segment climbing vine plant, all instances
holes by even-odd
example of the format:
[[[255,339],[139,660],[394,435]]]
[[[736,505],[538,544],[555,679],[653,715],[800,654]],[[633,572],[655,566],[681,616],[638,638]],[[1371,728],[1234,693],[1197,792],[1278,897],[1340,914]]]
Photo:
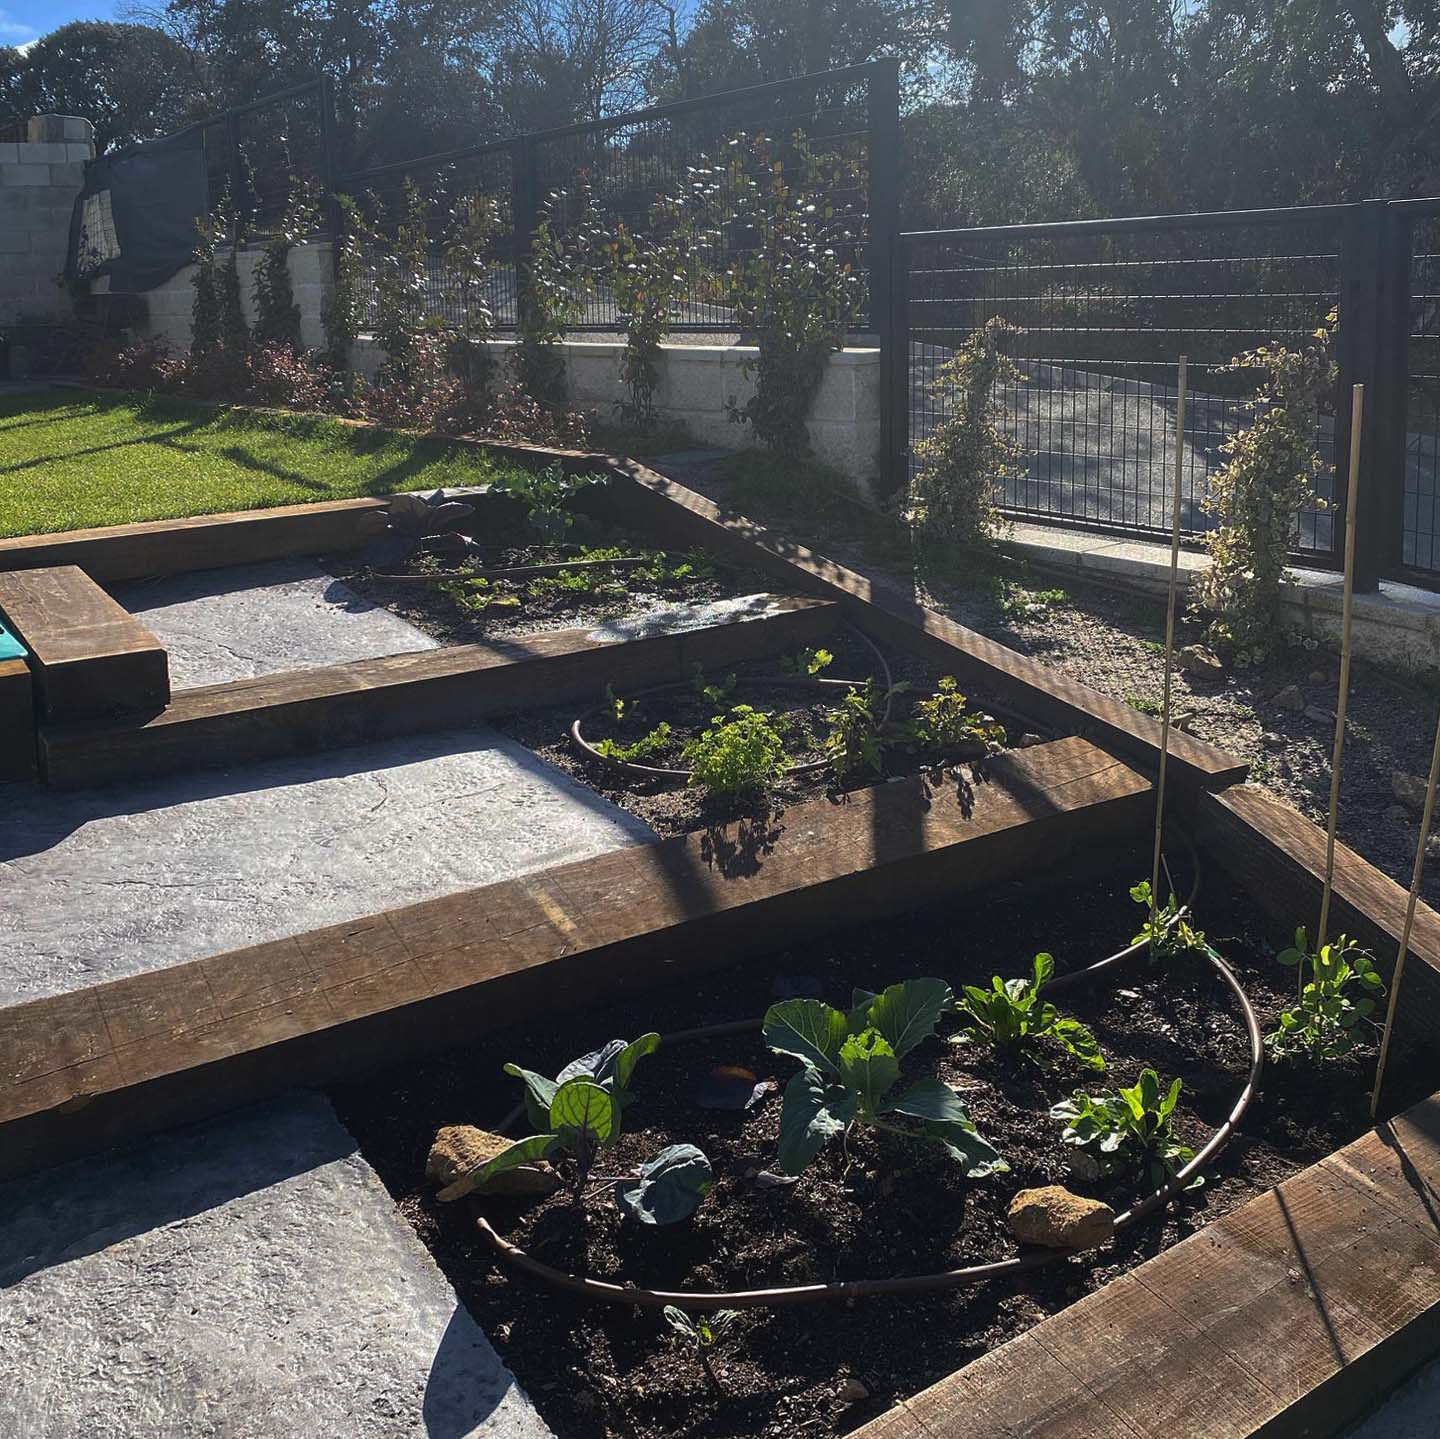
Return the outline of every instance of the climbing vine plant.
[[[238,266],[238,251],[241,240],[240,220],[230,202],[227,192],[218,209],[196,220],[197,240],[194,256],[192,315],[192,352],[196,354],[220,344],[237,353],[243,350],[249,339],[248,327],[243,314]],[[220,259],[221,248],[229,248],[225,260]]]
[[[330,363],[338,370],[346,370],[364,318],[366,269],[364,250],[364,222],[353,196],[337,194],[334,199],[338,212],[333,286],[322,315]]]
[[[1271,343],[1234,358],[1225,369],[1263,372],[1264,382],[1246,406],[1251,422],[1221,446],[1227,462],[1212,478],[1202,506],[1218,523],[1205,540],[1211,563],[1197,583],[1196,608],[1207,621],[1210,642],[1239,664],[1254,663],[1271,651],[1282,633],[1280,618],[1284,587],[1290,581],[1286,561],[1294,541],[1297,518],[1306,503],[1317,503],[1315,482],[1330,472],[1318,450],[1318,407],[1332,392],[1336,375],[1333,348],[1337,317],[1333,310],[1302,350]]]
[[[521,281],[516,355],[521,385],[534,399],[545,405],[561,406],[565,398],[565,368],[559,344],[569,328],[580,321],[594,292],[597,259],[594,247],[600,227],[589,177],[581,173],[570,189],[553,190],[539,207],[529,260]]]
[[[296,180],[292,184],[286,208],[278,229],[264,244],[254,277],[255,324],[253,334],[257,342],[282,344],[298,355],[302,349],[300,307],[296,304],[289,266],[290,253],[298,240],[314,231],[319,211],[317,192],[312,184]]]
[[[911,487],[911,517],[925,538],[968,545],[985,543],[1001,533],[1006,523],[997,503],[997,491],[1006,479],[1022,476],[1021,449],[1001,426],[1002,410],[996,398],[997,387],[1019,384],[1024,377],[1002,347],[1019,330],[997,315],[975,330],[942,366],[929,390],[943,408],[943,417],[914,450],[922,463]]]

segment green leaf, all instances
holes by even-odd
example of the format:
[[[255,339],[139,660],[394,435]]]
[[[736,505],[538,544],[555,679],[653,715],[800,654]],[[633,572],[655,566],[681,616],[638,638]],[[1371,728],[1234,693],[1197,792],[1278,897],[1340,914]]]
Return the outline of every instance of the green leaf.
[[[949,985],[939,979],[920,978],[889,986],[874,1000],[869,1011],[869,1023],[880,1030],[897,1058],[902,1058],[924,1040],[933,1035],[941,1013],[953,1004],[954,997]]]
[[[616,1108],[612,1095],[592,1079],[577,1076],[559,1086],[550,1107],[550,1122],[552,1129],[563,1134],[567,1131],[586,1136],[594,1143],[604,1145],[618,1135]]]
[[[870,1008],[878,997],[877,993],[856,987],[853,989],[850,1007],[847,1016],[847,1022],[850,1033],[858,1033],[870,1025],[869,1015]]]
[[[1103,1071],[1106,1067],[1106,1062],[1094,1035],[1086,1025],[1072,1017],[1058,1017],[1048,1030],[1068,1052],[1084,1065],[1097,1071]]]
[[[779,1141],[779,1161],[782,1171],[790,1175],[798,1175],[832,1137],[842,1132],[855,1116],[858,1106],[855,1096],[841,1086],[827,1085],[815,1070],[806,1067],[792,1078],[784,1092]]]
[[[861,1113],[874,1114],[884,1097],[899,1077],[899,1063],[893,1049],[878,1029],[870,1028],[847,1038],[839,1054],[840,1077],[848,1089],[857,1096]]]
[[[525,1105],[530,1124],[537,1130],[548,1128],[550,1107],[558,1086],[557,1082],[513,1063],[505,1063],[503,1072],[522,1079],[525,1085]]]
[[[497,1176],[531,1162],[548,1157],[557,1146],[558,1136],[552,1133],[534,1135],[517,1141],[491,1159],[458,1178],[439,1192],[437,1198],[448,1203],[472,1192],[482,1189]]]
[[[1173,1082],[1164,1100],[1160,1102],[1158,1109],[1159,1117],[1162,1125],[1167,1121],[1177,1106],[1182,1090],[1182,1080],[1177,1077]]]
[[[635,1068],[640,1059],[652,1054],[660,1047],[661,1037],[657,1032],[651,1032],[642,1035],[625,1046],[614,1062],[614,1077],[617,1090],[627,1094]]]
[[[771,1006],[765,1016],[762,1033],[766,1043],[772,1050],[798,1058],[804,1063],[830,1075],[838,1076],[838,1055],[850,1029],[845,1015],[819,1000],[802,998],[783,1001]]]
[[[1033,962],[1033,989],[1036,993],[1054,976],[1055,964],[1052,954],[1043,952],[1035,955]]]
[[[622,1212],[644,1224],[659,1225],[674,1223],[690,1217],[714,1183],[710,1162],[702,1151],[690,1144],[670,1145],[641,1167],[636,1181],[619,1181],[615,1191],[616,1202]]]
[[[955,1090],[937,1078],[924,1078],[917,1081],[896,1100],[885,1108],[885,1113],[902,1115],[922,1120],[951,1121],[968,1121],[968,1113]]]
[[[978,1179],[1009,1170],[1009,1165],[994,1147],[980,1135],[973,1122],[962,1108],[963,1118],[925,1121],[923,1126],[926,1136],[940,1143],[950,1157],[962,1165],[967,1178]]]

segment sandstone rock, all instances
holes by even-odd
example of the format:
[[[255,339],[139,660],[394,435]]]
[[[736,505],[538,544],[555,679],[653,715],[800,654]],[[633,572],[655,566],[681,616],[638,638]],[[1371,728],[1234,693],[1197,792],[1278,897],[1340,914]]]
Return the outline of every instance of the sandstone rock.
[[[1182,647],[1177,653],[1176,657],[1180,667],[1185,673],[1206,679],[1217,680],[1224,677],[1225,668],[1222,662],[1213,652],[1201,645],[1193,644]]]
[[[426,1161],[425,1178],[440,1187],[438,1198],[444,1202],[458,1199],[475,1190],[473,1171],[509,1147],[512,1140],[469,1125],[451,1125],[439,1130]],[[524,1164],[499,1176],[486,1189],[485,1193],[513,1196],[546,1196],[559,1188],[558,1176],[540,1165]]]
[[[851,1405],[864,1401],[870,1397],[870,1391],[862,1382],[853,1377],[847,1377],[841,1382],[836,1395],[838,1402],[845,1405]]]
[[[1427,780],[1400,770],[1394,770],[1391,777],[1391,790],[1396,800],[1408,810],[1417,815],[1423,812]]]
[[[1113,1236],[1115,1213],[1109,1205],[1073,1194],[1062,1186],[1052,1185],[1019,1192],[1009,1205],[1008,1218],[1013,1235],[1021,1243],[1076,1251],[1097,1247]]]
[[[1298,685],[1292,684],[1278,691],[1271,702],[1278,708],[1296,713],[1302,713],[1306,708],[1307,702],[1303,693]]]

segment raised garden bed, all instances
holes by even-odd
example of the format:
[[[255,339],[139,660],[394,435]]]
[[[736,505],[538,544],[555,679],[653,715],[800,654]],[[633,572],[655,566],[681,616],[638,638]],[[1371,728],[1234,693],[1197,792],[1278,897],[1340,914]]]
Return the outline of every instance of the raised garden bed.
[[[664,1290],[739,1291],[924,1274],[1041,1252],[1015,1245],[1005,1207],[1019,1189],[1058,1183],[1124,1210],[1152,1188],[1140,1173],[1082,1174],[1048,1110],[1078,1086],[1093,1091],[1133,1083],[1144,1066],[1183,1081],[1175,1138],[1198,1150],[1231,1113],[1248,1080],[1252,1050],[1234,992],[1207,962],[1192,954],[1155,966],[1142,957],[1078,985],[1054,984],[1053,1001],[1092,1028],[1109,1069],[1097,1076],[1051,1044],[1038,1065],[931,1038],[904,1059],[902,1083],[933,1075],[956,1087],[980,1132],[1010,1163],[1010,1172],[973,1180],[935,1145],[869,1129],[826,1146],[793,1183],[777,1161],[783,1088],[800,1065],[769,1050],[755,1029],[665,1044],[636,1068],[621,1140],[598,1161],[606,1174],[628,1174],[672,1143],[697,1143],[712,1163],[715,1185],[690,1221],[662,1229],[623,1218],[605,1183],[577,1211],[568,1192],[526,1201],[473,1197],[442,1205],[420,1177],[437,1128],[462,1122],[499,1129],[522,1091],[499,1067],[507,1059],[549,1075],[614,1036],[679,1032],[759,1015],[779,997],[808,992],[846,1008],[852,993],[924,974],[959,986],[1028,974],[1036,951],[1054,951],[1062,977],[1126,945],[1141,913],[1126,891],[1145,859],[1137,848],[1129,866],[1076,887],[1038,877],[1005,891],[953,903],[809,937],[802,946],[740,959],[715,981],[683,982],[576,1018],[560,1013],[337,1092],[337,1104],[372,1162],[556,1431],[568,1435],[824,1435],[844,1432],[1175,1243],[1367,1129],[1366,1078],[1374,1053],[1361,1048],[1336,1066],[1271,1065],[1239,1135],[1205,1171],[1205,1185],[1094,1253],[942,1293],[744,1311],[715,1355],[721,1397],[655,1312],[577,1300],[502,1262],[476,1228],[477,1215],[537,1261],[581,1277]],[[1267,1031],[1291,998],[1291,972],[1275,964],[1276,928],[1219,881],[1202,890],[1195,915],[1235,970]],[[713,1110],[707,1089],[718,1067],[741,1067],[764,1090],[750,1110]],[[1414,1069],[1395,1075],[1396,1094],[1414,1088]]]

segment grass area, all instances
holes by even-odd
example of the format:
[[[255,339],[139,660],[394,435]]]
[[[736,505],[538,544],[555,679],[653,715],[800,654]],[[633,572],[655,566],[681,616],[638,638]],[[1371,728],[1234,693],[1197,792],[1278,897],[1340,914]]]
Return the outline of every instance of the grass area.
[[[370,495],[395,491],[481,484],[491,480],[504,468],[475,448],[431,437],[412,436],[347,425],[325,416],[262,415],[169,402],[56,390],[0,395],[0,536],[4,537]]]

